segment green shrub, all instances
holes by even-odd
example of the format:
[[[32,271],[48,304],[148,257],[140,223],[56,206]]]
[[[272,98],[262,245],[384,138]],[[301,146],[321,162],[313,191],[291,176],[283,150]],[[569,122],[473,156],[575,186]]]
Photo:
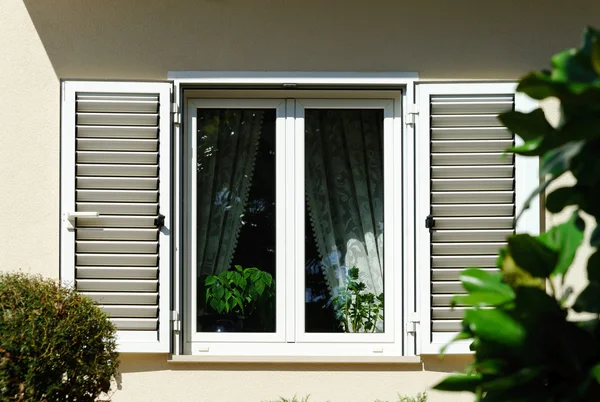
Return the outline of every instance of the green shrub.
[[[94,401],[103,392],[109,391],[111,380],[115,376],[118,365],[115,337],[115,328],[104,313],[88,298],[84,297],[52,280],[16,273],[0,273],[0,401]]]

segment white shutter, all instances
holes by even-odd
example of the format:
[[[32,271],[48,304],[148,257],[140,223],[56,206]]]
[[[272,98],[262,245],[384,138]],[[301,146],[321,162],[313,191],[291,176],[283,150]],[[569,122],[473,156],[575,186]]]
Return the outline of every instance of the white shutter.
[[[497,270],[495,263],[499,249],[505,245],[506,237],[514,232],[516,213],[521,209],[523,201],[537,185],[537,164],[535,160],[527,161],[503,152],[515,143],[515,135],[504,128],[497,118],[498,114],[524,105],[515,105],[526,99],[514,94],[515,85],[507,83],[418,84],[419,110],[417,136],[417,269],[420,318],[420,353],[436,353],[460,331],[464,307],[450,308],[452,296],[464,292],[459,280],[460,273],[467,267],[478,267],[491,271]],[[456,343],[449,349],[450,353],[468,353],[468,342]],[[540,222],[535,218],[527,220],[526,230],[536,233]],[[426,228],[425,223],[428,216],[432,218],[432,228]]]
[[[109,314],[118,329],[118,344],[120,352],[169,352],[170,327],[171,205],[170,179],[171,175],[171,83],[89,82],[64,82],[62,97],[61,148],[61,279],[92,299]],[[164,216],[164,226],[160,227],[160,216]]]

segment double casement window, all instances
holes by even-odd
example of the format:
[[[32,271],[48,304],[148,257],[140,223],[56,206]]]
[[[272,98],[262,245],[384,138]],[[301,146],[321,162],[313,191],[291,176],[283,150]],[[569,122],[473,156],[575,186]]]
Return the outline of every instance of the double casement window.
[[[61,154],[61,277],[98,302],[119,328],[119,344],[123,352],[159,352],[210,357],[229,356],[316,356],[378,358],[434,353],[460,329],[461,308],[450,309],[451,296],[463,291],[458,280],[461,270],[470,265],[495,270],[494,259],[507,235],[517,230],[536,232],[539,214],[532,209],[515,228],[515,217],[537,180],[537,165],[503,153],[516,142],[514,134],[503,129],[495,117],[502,111],[532,107],[507,83],[418,83],[413,80],[347,79],[314,79],[290,88],[291,76],[280,80],[266,79],[191,80],[172,83],[65,82],[63,88]],[[468,349],[459,343],[452,351],[463,354]]]

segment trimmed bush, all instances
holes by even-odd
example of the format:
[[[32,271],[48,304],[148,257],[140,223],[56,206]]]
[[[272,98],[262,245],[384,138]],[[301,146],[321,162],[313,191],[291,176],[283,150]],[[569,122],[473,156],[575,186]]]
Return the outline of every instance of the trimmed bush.
[[[62,286],[56,281],[18,273],[0,273],[0,401],[94,401],[101,393],[109,391],[112,380],[115,376],[118,366],[115,337],[115,328],[106,315],[88,298],[78,294],[73,290]]]

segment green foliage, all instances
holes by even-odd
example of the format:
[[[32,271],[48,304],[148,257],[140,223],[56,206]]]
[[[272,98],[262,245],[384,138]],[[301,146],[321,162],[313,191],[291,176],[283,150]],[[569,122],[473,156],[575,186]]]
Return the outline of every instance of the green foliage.
[[[17,273],[2,273],[0,277],[0,401],[94,401],[103,392],[109,391],[111,379],[115,376],[118,366],[115,338],[115,328],[104,313],[88,298],[60,285],[54,281]]]
[[[345,332],[375,332],[377,328],[377,324],[379,320],[383,320],[383,293],[376,296],[370,292],[365,292],[366,285],[359,280],[359,268],[354,267],[349,270],[346,285],[337,288],[332,301],[336,316]]]
[[[269,401],[272,402],[307,402],[309,401],[309,397],[310,395],[305,396],[300,399],[299,400],[295,394],[294,397],[290,399],[289,399],[282,397],[274,401]]]
[[[426,392],[422,392],[424,393],[419,393],[414,397],[403,395],[398,394],[398,402],[426,402],[428,401],[428,397]],[[378,400],[374,401],[377,402],[382,402],[384,401]]]
[[[454,298],[454,302],[472,307],[466,312],[458,339],[471,339],[474,360],[465,373],[450,376],[435,386],[437,390],[473,392],[478,401],[497,402],[568,402],[600,400],[600,255],[597,250],[587,261],[589,285],[577,296],[573,305],[566,304],[572,291],[563,281],[583,240],[585,226],[580,212],[590,214],[597,222],[600,217],[600,97],[600,32],[589,28],[585,34],[581,49],[563,51],[552,58],[552,71],[533,72],[521,79],[517,90],[539,100],[555,96],[561,103],[561,118],[557,128],[549,124],[541,108],[529,113],[509,112],[499,116],[505,126],[522,137],[524,144],[511,150],[517,154],[541,157],[541,175],[546,180],[530,198],[545,191],[549,183],[570,171],[577,181],[573,186],[555,189],[546,196],[546,207],[551,212],[556,213],[571,205],[574,211],[569,220],[537,236],[522,234],[511,236],[497,261],[502,274],[492,274],[474,269],[466,270],[460,278],[468,294]],[[592,319],[577,322],[571,318],[570,311],[593,313]],[[600,230],[597,225],[591,237],[591,246],[600,246]]]
[[[221,272],[219,275],[210,275],[205,279],[206,295],[206,302],[209,307],[219,314],[227,314],[232,313],[244,316],[250,315],[261,301],[269,300],[273,297],[275,284],[273,280],[272,275],[257,268],[243,268],[239,265],[235,265],[233,270]]]

